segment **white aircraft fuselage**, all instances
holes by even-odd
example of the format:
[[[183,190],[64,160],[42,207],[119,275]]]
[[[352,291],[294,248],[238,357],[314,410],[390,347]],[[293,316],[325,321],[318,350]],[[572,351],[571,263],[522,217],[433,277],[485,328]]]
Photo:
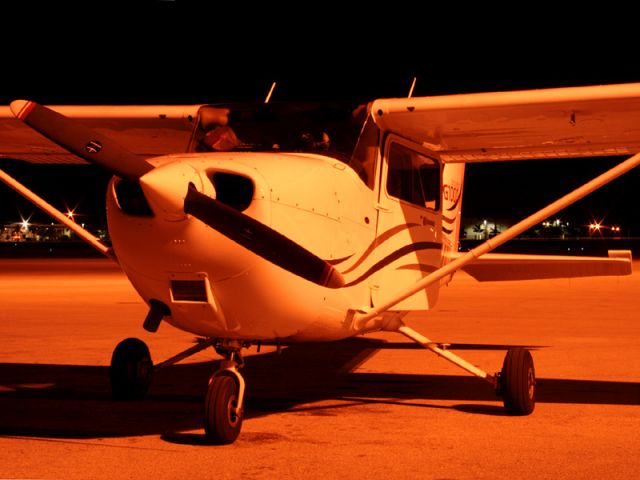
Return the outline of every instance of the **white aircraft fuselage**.
[[[377,300],[372,291],[380,288],[380,283],[394,280],[382,274],[389,271],[416,279],[421,270],[438,268],[442,260],[440,213],[405,205],[397,224],[379,221],[378,215],[393,216],[392,207],[380,205],[377,189],[369,189],[351,168],[337,159],[316,154],[225,152],[174,155],[153,159],[156,168],[141,178],[140,183],[153,215],[130,214],[121,208],[116,186],[119,180],[115,176],[108,189],[107,202],[108,223],[114,250],[124,271],[142,298],[148,303],[152,300],[163,302],[171,310],[165,321],[180,329],[202,336],[251,340],[284,339],[290,341],[339,339],[362,333],[362,327],[351,323],[352,313],[370,307]],[[200,192],[216,199],[217,194],[213,179],[217,173],[250,180],[251,188],[246,188],[243,213],[268,226],[324,259],[344,275],[346,288],[330,288],[311,282],[269,262],[183,211],[184,199],[190,182]],[[422,307],[431,308],[437,296],[437,287],[418,299]],[[410,252],[396,252],[411,242],[428,247]],[[412,213],[420,217],[420,222],[411,220]],[[383,231],[379,231],[378,223],[385,223]]]

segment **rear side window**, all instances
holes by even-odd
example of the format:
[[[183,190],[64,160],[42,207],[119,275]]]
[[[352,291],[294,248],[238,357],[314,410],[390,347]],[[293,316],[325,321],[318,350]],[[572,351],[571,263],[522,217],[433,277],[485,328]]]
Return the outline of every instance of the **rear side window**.
[[[421,207],[436,210],[440,208],[440,168],[437,162],[426,156],[395,142],[389,147],[388,160],[387,191],[389,195]]]

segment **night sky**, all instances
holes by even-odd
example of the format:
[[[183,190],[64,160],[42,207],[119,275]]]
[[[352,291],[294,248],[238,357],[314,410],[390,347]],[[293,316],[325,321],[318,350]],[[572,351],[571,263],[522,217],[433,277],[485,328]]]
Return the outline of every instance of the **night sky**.
[[[380,97],[406,96],[413,76],[419,77],[414,96],[640,81],[640,65],[636,59],[640,42],[632,37],[632,14],[620,9],[610,12],[580,6],[580,10],[561,14],[555,7],[537,3],[534,11],[465,6],[464,2],[422,12],[396,2],[385,8],[360,5],[354,14],[332,4],[300,3],[295,6],[254,6],[245,2],[207,7],[185,7],[179,2],[141,2],[136,9],[119,9],[105,2],[73,11],[80,16],[74,20],[62,6],[0,13],[5,20],[0,39],[3,45],[0,75],[0,105],[20,97],[46,104],[92,104],[197,103],[263,100],[273,80],[279,82],[272,100],[369,100]],[[515,220],[534,211],[612,164],[611,160],[592,159],[472,165],[467,172],[463,214],[468,217],[494,216]],[[97,167],[16,167],[10,165],[6,168],[57,206],[76,206],[92,222],[100,222],[99,209],[107,178]],[[640,214],[636,213],[636,193],[640,188],[640,172],[633,172],[561,215],[579,222],[592,218],[625,225],[640,235]],[[18,210],[26,216],[35,210],[0,185],[0,222],[18,220]],[[35,214],[34,220],[47,221],[45,215]],[[25,37],[38,39],[27,47]]]

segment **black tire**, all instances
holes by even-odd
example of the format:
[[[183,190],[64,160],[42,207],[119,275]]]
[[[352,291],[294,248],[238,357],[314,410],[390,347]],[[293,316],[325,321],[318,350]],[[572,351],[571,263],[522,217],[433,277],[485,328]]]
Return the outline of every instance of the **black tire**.
[[[233,443],[237,438],[241,430],[242,425],[243,415],[236,415],[235,410],[238,398],[238,385],[236,379],[230,374],[224,372],[213,376],[210,380],[205,404],[204,421],[205,434],[208,440],[213,444],[224,445]]]
[[[152,379],[153,369],[153,365],[147,345],[141,340],[134,338],[128,338],[119,343],[114,350],[109,371],[112,394],[114,399],[119,400],[131,400],[143,398],[147,393]]]
[[[536,394],[535,387],[536,383],[534,365],[532,357],[528,350],[521,348],[515,348],[509,350],[506,355],[504,361],[500,379],[501,389],[501,395],[503,398],[505,410],[510,415],[529,415],[534,411]]]

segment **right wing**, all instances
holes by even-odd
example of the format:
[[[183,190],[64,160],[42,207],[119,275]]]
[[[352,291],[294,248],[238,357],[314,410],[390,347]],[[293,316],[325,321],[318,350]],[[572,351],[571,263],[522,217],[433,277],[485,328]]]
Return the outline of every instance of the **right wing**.
[[[107,136],[128,150],[144,157],[149,157],[186,151],[197,120],[201,105],[193,105],[103,106],[90,106],[54,106],[50,108],[70,118],[79,120],[87,127]],[[16,118],[7,107],[1,106],[0,111],[0,158],[23,160],[35,163],[87,163],[53,143]]]
[[[502,281],[540,279],[584,277],[589,276],[615,276],[628,275],[632,274],[631,250],[608,251],[608,257],[592,257],[512,254],[485,254],[461,268],[478,281]]]

